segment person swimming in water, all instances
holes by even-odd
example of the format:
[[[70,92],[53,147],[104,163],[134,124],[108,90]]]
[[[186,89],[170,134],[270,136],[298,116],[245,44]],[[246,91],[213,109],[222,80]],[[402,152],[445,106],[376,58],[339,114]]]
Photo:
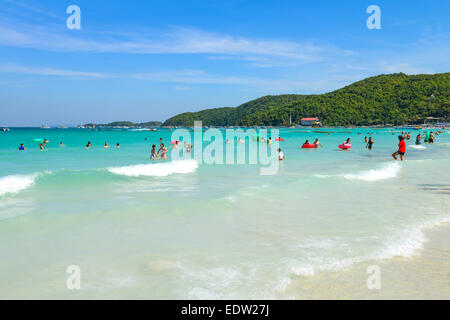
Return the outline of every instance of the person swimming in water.
[[[40,143],[40,150],[44,150],[45,149],[43,143]]]
[[[350,141],[352,139],[348,138],[347,139],[342,145],[344,147],[340,148],[344,151],[350,151],[351,144]]]
[[[109,148],[109,146],[108,142],[105,142],[104,148]]]
[[[92,146],[90,141],[89,140],[85,148],[88,149]]]
[[[369,148],[367,149],[372,150],[372,147],[374,143],[374,139],[371,137],[370,136],[368,142],[367,140],[366,148]]]
[[[304,145],[310,145],[311,144],[308,139],[304,142],[303,146]]]
[[[160,148],[158,151],[158,155],[160,152],[160,158],[163,159],[167,159],[167,152],[168,152],[164,145],[164,144],[161,143]]]
[[[400,159],[403,161],[404,160],[404,156],[406,152],[406,145],[405,140],[403,135],[401,135],[397,138],[399,139],[398,151],[394,152],[392,155],[395,160],[397,160],[397,156],[400,155]]]
[[[151,152],[151,156],[150,158],[151,160],[155,160],[159,159],[159,156],[156,150],[156,145],[153,145],[152,148]]]
[[[62,147],[64,146],[63,140],[62,142],[61,140],[59,146]]]
[[[116,143],[116,148],[119,149],[120,148],[120,144],[118,143]]]
[[[21,143],[18,149],[18,150],[23,151],[27,150],[26,149],[24,145],[24,143]]]

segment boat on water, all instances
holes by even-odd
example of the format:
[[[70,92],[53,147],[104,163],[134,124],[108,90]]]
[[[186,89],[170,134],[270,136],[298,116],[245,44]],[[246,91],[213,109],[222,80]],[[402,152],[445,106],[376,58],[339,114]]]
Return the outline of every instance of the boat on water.
[[[3,127],[1,131],[6,132],[10,131],[10,129],[5,127],[4,128]]]

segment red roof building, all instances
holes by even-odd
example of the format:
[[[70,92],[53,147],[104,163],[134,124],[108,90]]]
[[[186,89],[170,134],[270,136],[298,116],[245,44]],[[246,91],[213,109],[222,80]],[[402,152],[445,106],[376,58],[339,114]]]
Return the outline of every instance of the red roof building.
[[[311,126],[311,125],[320,124],[320,121],[318,117],[306,117],[301,119],[301,123],[302,125]]]

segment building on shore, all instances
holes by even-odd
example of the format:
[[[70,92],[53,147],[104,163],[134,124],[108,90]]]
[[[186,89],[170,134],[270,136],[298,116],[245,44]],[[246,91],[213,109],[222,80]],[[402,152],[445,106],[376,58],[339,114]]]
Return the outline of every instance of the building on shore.
[[[320,121],[318,117],[308,117],[306,118],[302,118],[301,121],[301,125],[304,126],[319,126],[321,125]]]

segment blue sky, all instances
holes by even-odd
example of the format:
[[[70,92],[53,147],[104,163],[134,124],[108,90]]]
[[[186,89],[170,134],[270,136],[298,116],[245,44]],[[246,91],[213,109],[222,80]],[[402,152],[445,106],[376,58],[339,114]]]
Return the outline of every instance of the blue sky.
[[[413,1],[409,0],[371,1],[299,1],[188,0],[108,1],[102,0],[38,1],[0,0],[0,125],[16,126],[69,125],[91,122],[102,123],[117,120],[143,121],[164,120],[178,113],[214,107],[235,106],[255,98],[269,94],[298,93],[321,93],[333,90],[369,76],[385,73],[404,72],[409,74],[449,72],[450,61],[449,20],[450,2],[445,0]],[[69,30],[66,26],[66,8],[73,3],[81,8],[81,30]],[[369,30],[366,25],[368,6],[373,4],[381,8],[381,30]]]

